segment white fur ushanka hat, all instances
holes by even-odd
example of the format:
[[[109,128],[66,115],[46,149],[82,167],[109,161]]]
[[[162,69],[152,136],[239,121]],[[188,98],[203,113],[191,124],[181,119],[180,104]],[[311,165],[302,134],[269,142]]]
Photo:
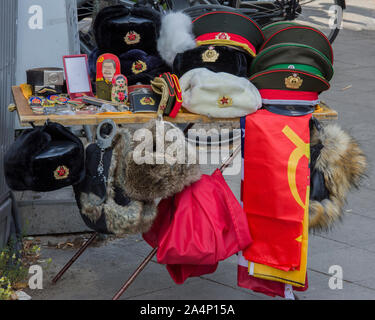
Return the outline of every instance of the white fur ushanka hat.
[[[228,73],[220,72],[216,73],[204,68],[196,68],[185,73],[180,79],[180,84],[182,92],[183,102],[183,106],[190,112],[216,118],[230,118],[241,117],[254,112],[262,106],[262,101],[258,90],[250,81],[245,78],[239,77]]]

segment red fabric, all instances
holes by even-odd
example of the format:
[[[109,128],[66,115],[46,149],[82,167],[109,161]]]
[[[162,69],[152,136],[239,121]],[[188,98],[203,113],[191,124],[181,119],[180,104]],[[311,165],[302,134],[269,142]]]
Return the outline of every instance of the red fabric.
[[[259,292],[272,297],[278,296],[285,297],[285,284],[280,282],[266,280],[254,277],[248,274],[248,268],[238,265],[237,276],[237,282],[238,286],[257,292]]]
[[[260,89],[259,92],[262,98],[262,99],[277,100],[295,100],[314,101],[318,100],[318,92],[296,91],[287,90],[267,89]]]
[[[158,207],[158,215],[150,231],[143,234],[143,238],[153,247],[158,246],[157,259],[159,263],[166,264],[170,275],[176,283],[183,283],[187,277],[196,276],[215,271],[218,262],[227,258],[250,245],[251,239],[244,211],[225,181],[218,168],[211,176],[202,175],[201,179],[186,188],[175,196],[161,201]]]
[[[171,112],[170,111],[169,117],[175,118],[177,115],[182,105],[182,101],[183,101],[182,97],[182,93],[178,78],[175,74],[172,74],[171,76],[174,82],[175,86],[175,93],[176,101]]]
[[[288,178],[288,174],[291,170],[289,159],[296,146],[283,131],[288,127],[307,147],[309,142],[309,122],[311,115],[292,117],[277,115],[265,110],[257,110],[259,111],[246,117],[245,131],[243,200],[244,210],[247,215],[250,232],[253,238],[253,244],[245,250],[243,254],[246,260],[266,265],[286,271],[298,269],[301,258],[301,242],[295,240],[302,235],[302,223],[304,215],[304,210],[297,202],[291,191],[292,187]],[[309,159],[304,156],[299,159],[295,172],[297,192],[303,202],[305,202],[307,189],[309,182]]]

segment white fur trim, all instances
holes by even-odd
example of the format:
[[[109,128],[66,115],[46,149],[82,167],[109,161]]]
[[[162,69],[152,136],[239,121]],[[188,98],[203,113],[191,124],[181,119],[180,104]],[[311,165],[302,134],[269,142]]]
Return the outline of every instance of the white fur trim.
[[[254,112],[262,106],[262,102],[260,94],[256,87],[246,78],[236,76],[228,73],[222,72],[215,73],[205,68],[197,68],[189,71],[180,78],[180,84],[182,92],[183,102],[183,106],[190,112],[217,118],[230,118],[241,117]],[[223,97],[230,97],[230,104],[221,107],[217,101]]]
[[[157,42],[157,48],[160,55],[165,62],[170,66],[172,66],[176,55],[185,51],[196,47],[195,39],[192,32],[192,23],[191,18],[187,15],[181,12],[173,12],[166,15],[162,18],[160,34],[159,38]]]

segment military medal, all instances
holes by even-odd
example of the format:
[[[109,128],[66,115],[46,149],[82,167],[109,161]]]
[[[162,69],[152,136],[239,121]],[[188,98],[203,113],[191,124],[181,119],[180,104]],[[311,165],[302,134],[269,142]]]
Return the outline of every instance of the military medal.
[[[285,86],[290,89],[299,89],[301,86],[303,82],[303,78],[302,80],[297,74],[294,74],[286,78],[285,79]]]
[[[219,55],[219,53],[215,50],[213,46],[210,46],[204,53],[203,51],[202,57],[202,61],[205,62],[214,62],[218,59]]]
[[[126,44],[130,45],[139,43],[141,38],[139,34],[134,31],[129,31],[124,38],[124,40],[126,43]]]

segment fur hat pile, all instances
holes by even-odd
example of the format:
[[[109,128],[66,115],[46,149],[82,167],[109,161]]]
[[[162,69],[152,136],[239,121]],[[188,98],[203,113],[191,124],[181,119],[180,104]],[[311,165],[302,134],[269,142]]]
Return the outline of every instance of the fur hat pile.
[[[95,144],[89,145],[86,149],[86,175],[84,180],[74,188],[77,203],[82,217],[87,226],[101,233],[114,234],[118,236],[141,233],[148,231],[156,217],[156,199],[167,198],[180,191],[186,186],[200,179],[201,174],[198,165],[181,163],[169,164],[174,156],[169,150],[173,142],[165,142],[164,147],[165,153],[156,149],[156,139],[165,139],[164,135],[161,137],[156,135],[157,121],[152,121],[143,128],[152,131],[152,142],[147,150],[152,151],[149,155],[153,160],[163,157],[168,161],[160,164],[154,161],[150,164],[136,164],[134,153],[143,146],[131,138],[136,133],[122,127],[116,134],[112,143],[112,147],[106,150],[103,156],[104,171],[105,181],[98,178],[97,170],[100,159],[100,148]],[[182,147],[178,143],[179,153]],[[181,130],[176,134],[182,134]]]
[[[331,229],[335,222],[340,221],[344,215],[343,210],[347,196],[351,189],[358,187],[365,174],[367,166],[367,160],[357,141],[349,134],[335,124],[324,126],[321,130],[312,129],[311,147],[317,151],[316,157],[312,152],[311,181],[311,193],[309,211],[310,218],[309,223],[310,230],[327,230]],[[319,193],[316,190],[319,184],[324,184]]]
[[[136,164],[134,153],[136,148],[133,144],[133,151],[129,152],[126,158],[125,180],[127,181],[126,190],[127,195],[135,199],[147,201],[158,198],[167,198],[183,190],[185,186],[189,185],[200,179],[201,173],[198,164],[189,164],[187,159],[192,159],[191,152],[195,151],[195,147],[190,148],[181,130],[168,122],[153,120],[145,125],[144,129],[149,130],[152,134],[152,145],[147,149],[153,152],[150,153],[150,163]],[[169,132],[178,138],[176,141],[168,141]],[[157,143],[163,144],[165,152],[158,150]],[[165,135],[163,131],[160,135],[158,130],[165,130]],[[179,162],[179,155],[184,157]],[[174,151],[172,146],[176,147]]]

